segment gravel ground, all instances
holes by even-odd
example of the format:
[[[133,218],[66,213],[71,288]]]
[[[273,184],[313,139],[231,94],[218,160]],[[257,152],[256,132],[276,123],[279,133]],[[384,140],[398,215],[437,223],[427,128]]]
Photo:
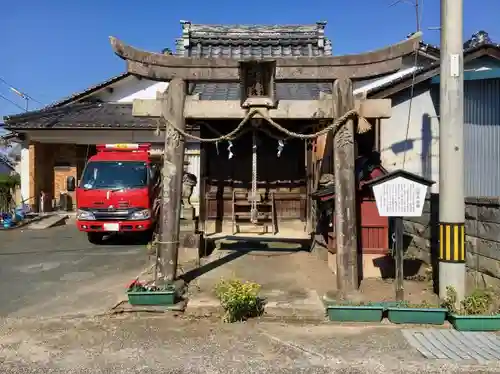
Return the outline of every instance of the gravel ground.
[[[265,322],[253,322],[230,325],[208,320],[191,320],[172,316],[126,315],[126,316],[85,319],[35,320],[29,319],[2,320],[0,331],[0,373],[228,373],[473,373],[500,373],[499,363],[481,366],[470,363],[426,360],[406,343],[399,328],[392,326],[352,326],[284,324]]]

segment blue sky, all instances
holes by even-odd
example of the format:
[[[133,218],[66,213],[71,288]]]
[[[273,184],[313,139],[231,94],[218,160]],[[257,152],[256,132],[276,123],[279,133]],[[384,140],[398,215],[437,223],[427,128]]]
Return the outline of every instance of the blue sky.
[[[326,33],[333,43],[333,54],[343,54],[361,52],[385,46],[403,39],[416,28],[414,10],[410,0],[404,0],[396,6],[390,6],[395,0],[254,0],[247,2],[228,0],[194,0],[184,1],[162,0],[81,0],[77,1],[61,0],[26,0],[22,1],[0,0],[0,78],[45,104],[49,103],[83,89],[124,71],[125,63],[113,54],[107,37],[113,35],[133,45],[147,50],[158,51],[166,47],[173,48],[175,38],[180,36],[180,19],[189,20],[194,23],[231,24],[309,24],[321,20],[327,21]],[[464,38],[469,38],[472,33],[481,29],[486,30],[494,41],[500,41],[500,27],[498,23],[500,0],[464,0]],[[439,26],[439,0],[420,0],[422,8],[422,27],[425,42],[439,45],[439,31],[429,31],[429,27]],[[17,113],[22,110],[0,97],[0,119],[5,115]],[[25,102],[9,90],[8,86],[0,82],[0,94],[24,108]],[[30,102],[30,110],[41,106],[37,103]]]

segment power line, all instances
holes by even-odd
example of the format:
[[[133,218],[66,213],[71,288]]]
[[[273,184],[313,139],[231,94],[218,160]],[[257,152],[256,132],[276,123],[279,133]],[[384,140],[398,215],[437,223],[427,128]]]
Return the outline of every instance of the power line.
[[[416,77],[419,66],[418,60],[419,54],[419,50],[418,48],[413,52],[415,53],[413,66],[411,87],[410,88],[410,95],[408,109],[406,129],[405,138],[405,142],[408,141],[410,125],[411,121],[412,107],[414,97],[414,93]],[[416,9],[416,13],[417,31],[418,32],[420,27],[422,14],[418,6],[420,0],[414,0],[414,4]],[[406,149],[403,154],[403,160],[402,167],[404,170],[406,160],[406,156],[407,152],[406,153]],[[395,4],[406,0],[398,0]],[[424,1],[422,0],[422,5]]]
[[[24,108],[13,101],[9,99],[1,94],[0,93],[0,98],[4,99],[5,100],[15,106],[24,111],[26,111],[26,108]]]
[[[28,100],[31,100],[41,105],[46,105],[44,104],[21,90],[20,90],[16,88],[12,85],[10,84],[4,79],[0,77],[0,82],[4,83],[6,85],[15,93],[21,97]]]
[[[423,0],[419,1],[420,0],[397,0],[395,1],[388,6],[392,7],[399,4],[404,2],[409,4],[413,6],[415,9],[416,26],[416,30],[417,32],[421,30],[422,16],[423,13],[421,8],[423,8]]]

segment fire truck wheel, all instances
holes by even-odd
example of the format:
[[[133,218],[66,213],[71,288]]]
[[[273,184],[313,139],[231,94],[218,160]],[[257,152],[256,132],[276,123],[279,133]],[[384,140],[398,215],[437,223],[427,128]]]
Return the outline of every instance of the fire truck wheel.
[[[95,232],[88,232],[88,239],[90,243],[95,244],[102,244],[104,236],[104,234],[103,233]]]
[[[146,230],[148,231],[141,232],[138,236],[139,241],[143,244],[147,244],[152,241],[154,232],[153,230]]]

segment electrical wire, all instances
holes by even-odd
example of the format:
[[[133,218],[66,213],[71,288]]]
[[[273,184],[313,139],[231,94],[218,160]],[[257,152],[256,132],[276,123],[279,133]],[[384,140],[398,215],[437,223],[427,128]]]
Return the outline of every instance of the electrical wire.
[[[405,144],[408,140],[409,134],[409,130],[411,119],[411,114],[414,94],[416,75],[418,69],[418,65],[419,49],[415,49],[415,55],[413,67],[411,87],[410,88],[410,96],[408,108],[407,122],[406,127],[405,140]],[[422,16],[423,0],[422,0],[420,9],[419,10],[419,14],[416,15],[417,19],[417,27],[421,24]],[[406,147],[403,154],[403,158],[402,169],[406,168],[405,167],[406,157],[407,152]],[[417,8],[419,0],[415,0],[415,6]]]
[[[25,99],[27,99],[35,102],[41,105],[46,105],[34,98],[30,95],[8,83],[6,80],[0,77],[0,82],[4,83],[7,86],[13,91],[17,94]]]
[[[25,111],[27,110],[13,101],[4,96],[5,95],[0,94],[0,98],[4,99],[5,100],[11,104],[15,106],[23,111]]]
[[[415,82],[416,78],[416,73],[418,69],[418,50],[415,51],[414,68],[412,74],[412,81],[410,89],[410,96],[408,108],[407,122],[406,127],[405,140],[405,144],[408,140],[409,134],[409,130],[411,119],[412,106],[414,95]],[[405,166],[406,156],[407,151],[405,148],[403,155],[403,161],[402,168],[403,170]]]
[[[396,0],[389,5],[389,7],[393,7],[403,2],[411,4],[415,9],[416,26],[416,30],[417,32],[421,30],[422,21],[422,17],[423,11],[422,13],[423,5],[424,0]]]

